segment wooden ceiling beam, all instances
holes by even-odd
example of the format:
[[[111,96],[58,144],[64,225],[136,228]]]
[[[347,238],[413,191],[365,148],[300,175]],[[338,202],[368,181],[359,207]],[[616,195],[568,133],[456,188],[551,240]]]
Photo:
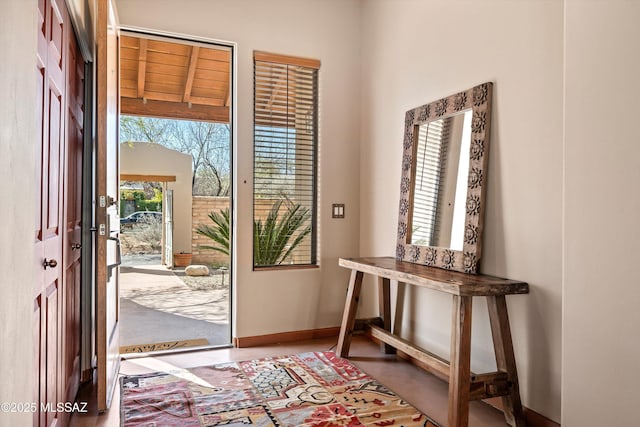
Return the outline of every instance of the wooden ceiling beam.
[[[193,104],[207,105],[212,106],[225,106],[224,104],[224,100],[220,98],[203,97],[195,96],[191,96],[189,101]]]
[[[198,61],[198,57],[200,48],[197,46],[192,46],[187,74],[187,77],[185,85],[184,90],[183,102],[190,102],[191,92],[195,75],[196,67]]]
[[[123,114],[174,119],[179,119],[216,122],[225,124],[229,123],[229,107],[192,104],[190,108],[187,103],[182,103],[166,101],[159,101],[147,99],[146,104],[142,99],[134,98],[121,97],[121,113]]]
[[[121,44],[122,68],[120,87],[121,93],[122,113],[155,117],[210,121],[228,123],[231,98],[230,87],[230,51],[226,49],[221,50],[123,35]]]
[[[144,97],[145,80],[146,76],[147,54],[147,47],[148,43],[147,39],[141,38],[139,43],[138,64],[137,94],[138,97],[140,98]]]
[[[170,93],[155,91],[147,90],[145,98],[148,100],[162,101],[175,102],[180,103],[182,99],[181,94]]]

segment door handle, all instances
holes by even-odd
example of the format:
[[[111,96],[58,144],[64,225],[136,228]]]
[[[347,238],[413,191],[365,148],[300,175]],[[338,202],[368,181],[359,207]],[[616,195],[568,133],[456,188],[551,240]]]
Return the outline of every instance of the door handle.
[[[108,280],[110,280],[114,268],[118,267],[121,263],[121,250],[120,239],[117,237],[108,237],[107,240],[115,241],[116,246],[115,250],[116,248],[115,257],[116,257],[115,262],[111,264],[107,264]]]
[[[57,262],[55,259],[48,260],[45,258],[43,262],[43,266],[46,271],[47,267],[54,268],[56,267],[58,263]]]
[[[115,241],[116,243],[116,260],[114,264],[108,265],[108,267],[115,267],[121,265],[122,260],[121,249],[121,242],[119,238],[117,237],[108,237],[108,240]]]
[[[78,243],[74,244],[71,244],[71,250],[76,250],[81,249],[82,245]]]

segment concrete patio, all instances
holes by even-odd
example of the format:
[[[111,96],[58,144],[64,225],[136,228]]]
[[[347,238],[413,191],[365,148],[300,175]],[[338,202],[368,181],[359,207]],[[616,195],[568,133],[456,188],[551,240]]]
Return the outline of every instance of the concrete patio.
[[[230,343],[229,310],[229,287],[206,289],[193,289],[185,284],[174,272],[159,264],[138,264],[139,260],[130,260],[122,265],[120,269],[120,346],[127,346],[186,340],[205,339],[209,345],[225,345]],[[146,262],[155,262],[153,258]]]

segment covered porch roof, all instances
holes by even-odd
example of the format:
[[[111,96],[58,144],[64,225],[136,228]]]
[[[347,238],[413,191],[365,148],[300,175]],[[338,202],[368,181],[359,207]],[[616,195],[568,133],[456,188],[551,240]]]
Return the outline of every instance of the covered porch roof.
[[[231,51],[229,47],[176,40],[175,42],[140,34],[126,33],[121,36],[120,55],[120,90],[122,114],[225,123],[229,123],[229,117],[231,70]]]

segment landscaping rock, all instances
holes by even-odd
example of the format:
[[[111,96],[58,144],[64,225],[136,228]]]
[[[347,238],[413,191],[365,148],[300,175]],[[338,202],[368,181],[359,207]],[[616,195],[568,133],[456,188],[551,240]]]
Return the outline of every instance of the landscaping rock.
[[[208,276],[209,274],[209,270],[207,266],[203,265],[190,265],[185,268],[185,274],[188,276]]]

